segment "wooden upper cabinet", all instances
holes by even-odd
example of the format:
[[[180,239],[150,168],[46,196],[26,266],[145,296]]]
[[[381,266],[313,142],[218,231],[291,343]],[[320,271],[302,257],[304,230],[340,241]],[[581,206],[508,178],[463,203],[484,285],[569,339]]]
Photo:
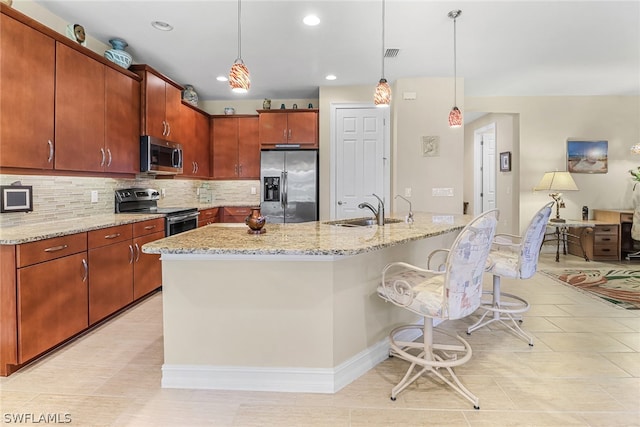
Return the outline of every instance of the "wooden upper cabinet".
[[[304,148],[318,148],[318,110],[295,110],[259,110],[259,139],[260,143],[263,148],[273,148],[279,145],[294,145]]]
[[[238,148],[239,178],[252,178],[259,179],[260,175],[260,154],[259,131],[259,117],[251,117],[249,118],[240,118],[238,128]]]
[[[262,145],[286,144],[287,142],[287,113],[261,113],[259,120],[259,140]]]
[[[212,139],[213,177],[223,179],[237,178],[238,174],[238,161],[237,157],[238,143],[238,118],[212,118]]]
[[[55,168],[61,170],[94,171],[102,171],[107,160],[107,154],[104,148],[105,110],[105,66],[89,57],[57,41],[56,58],[55,124]]]
[[[183,176],[199,177],[210,178],[210,146],[209,123],[209,116],[198,111],[184,104],[181,104],[180,129],[180,141],[183,146]]]
[[[318,147],[318,112],[306,112],[289,113],[287,116],[288,128],[288,144],[300,144],[301,146]]]
[[[107,153],[107,162],[105,166],[105,171],[123,173],[137,173],[140,169],[139,131],[140,127],[140,83],[132,78],[109,68],[105,68],[105,88],[106,100],[105,123],[105,149]]]
[[[2,86],[0,93],[0,166],[45,169],[53,169],[54,139],[55,54],[55,40],[4,14],[0,14],[0,79]]]
[[[195,130],[196,152],[195,158],[196,166],[196,176],[209,178],[211,175],[210,155],[211,151],[210,136],[210,124],[209,115],[196,112],[195,119]]]
[[[179,123],[181,119],[181,88],[174,85],[165,77],[150,67],[144,64],[131,66],[130,70],[142,77],[141,98],[142,102],[141,109],[141,133],[174,142],[182,143],[180,139]]]
[[[258,138],[258,117],[214,117],[212,121],[212,131],[213,167],[213,177],[221,179],[233,179],[237,178],[258,179],[260,174],[260,146]]]

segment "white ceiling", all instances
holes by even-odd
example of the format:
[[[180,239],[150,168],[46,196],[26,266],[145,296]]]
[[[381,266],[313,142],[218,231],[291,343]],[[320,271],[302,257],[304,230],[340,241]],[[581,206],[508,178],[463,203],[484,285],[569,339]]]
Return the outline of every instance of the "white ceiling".
[[[106,43],[110,38],[119,37],[127,41],[135,63],[147,63],[181,84],[193,84],[201,100],[250,99],[272,98],[276,99],[317,98],[320,86],[371,85],[373,90],[381,75],[382,33],[382,0],[303,1],[242,0],[242,57],[251,74],[252,89],[245,96],[232,93],[227,83],[216,81],[216,76],[227,74],[237,55],[237,0],[164,1],[34,0],[69,22],[82,24],[90,35]],[[620,95],[640,95],[640,1],[454,1],[386,0],[385,48],[400,48],[399,56],[385,59],[385,76],[391,82],[404,77],[453,77],[453,21],[446,15],[451,9],[462,9],[462,14],[457,21],[457,76],[465,79],[465,96]],[[317,27],[306,27],[301,20],[307,13],[315,13],[322,21]],[[175,27],[172,32],[160,32],[149,25],[154,20],[166,21]],[[333,83],[324,79],[330,73],[338,77]]]

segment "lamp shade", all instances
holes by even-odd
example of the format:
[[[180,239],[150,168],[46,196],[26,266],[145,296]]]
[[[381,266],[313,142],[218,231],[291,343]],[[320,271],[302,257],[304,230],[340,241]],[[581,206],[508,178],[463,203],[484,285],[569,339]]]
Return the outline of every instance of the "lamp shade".
[[[382,78],[377,85],[376,90],[374,96],[374,102],[376,106],[381,107],[387,107],[390,105],[391,97],[391,90],[389,85],[386,79]]]
[[[633,145],[630,150],[632,154],[640,154],[640,143],[636,143],[638,144]]]
[[[570,173],[565,171],[556,171],[554,172],[546,172],[538,185],[534,189],[534,191],[546,190],[549,191],[575,191],[579,190]]]

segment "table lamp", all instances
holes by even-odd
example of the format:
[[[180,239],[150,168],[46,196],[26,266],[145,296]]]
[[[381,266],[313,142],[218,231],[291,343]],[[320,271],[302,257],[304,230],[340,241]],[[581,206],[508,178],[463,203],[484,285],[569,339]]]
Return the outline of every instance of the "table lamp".
[[[579,190],[570,173],[565,171],[557,171],[553,172],[546,172],[538,185],[534,189],[534,191],[545,190],[550,191],[549,195],[556,203],[556,214],[555,218],[551,218],[550,222],[564,223],[567,220],[560,218],[559,211],[560,207],[565,207],[561,191],[575,191]]]

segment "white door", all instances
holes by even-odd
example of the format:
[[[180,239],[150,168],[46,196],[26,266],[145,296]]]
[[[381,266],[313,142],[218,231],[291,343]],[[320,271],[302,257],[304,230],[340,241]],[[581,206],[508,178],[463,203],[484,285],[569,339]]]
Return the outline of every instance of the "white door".
[[[475,154],[474,167],[474,215],[478,215],[483,212],[491,209],[495,209],[497,204],[496,195],[496,171],[498,167],[496,156],[496,137],[495,122],[482,128],[475,130],[474,135],[474,150]]]
[[[372,106],[368,108],[337,108],[335,118],[335,188],[333,200],[335,204],[335,208],[333,218],[338,219],[371,216],[371,211],[359,209],[358,205],[363,202],[368,202],[376,208],[379,202],[371,195],[374,193],[383,198],[388,209],[388,185],[384,185],[388,174],[384,167],[387,159],[385,145],[385,120],[389,113],[383,109]]]

